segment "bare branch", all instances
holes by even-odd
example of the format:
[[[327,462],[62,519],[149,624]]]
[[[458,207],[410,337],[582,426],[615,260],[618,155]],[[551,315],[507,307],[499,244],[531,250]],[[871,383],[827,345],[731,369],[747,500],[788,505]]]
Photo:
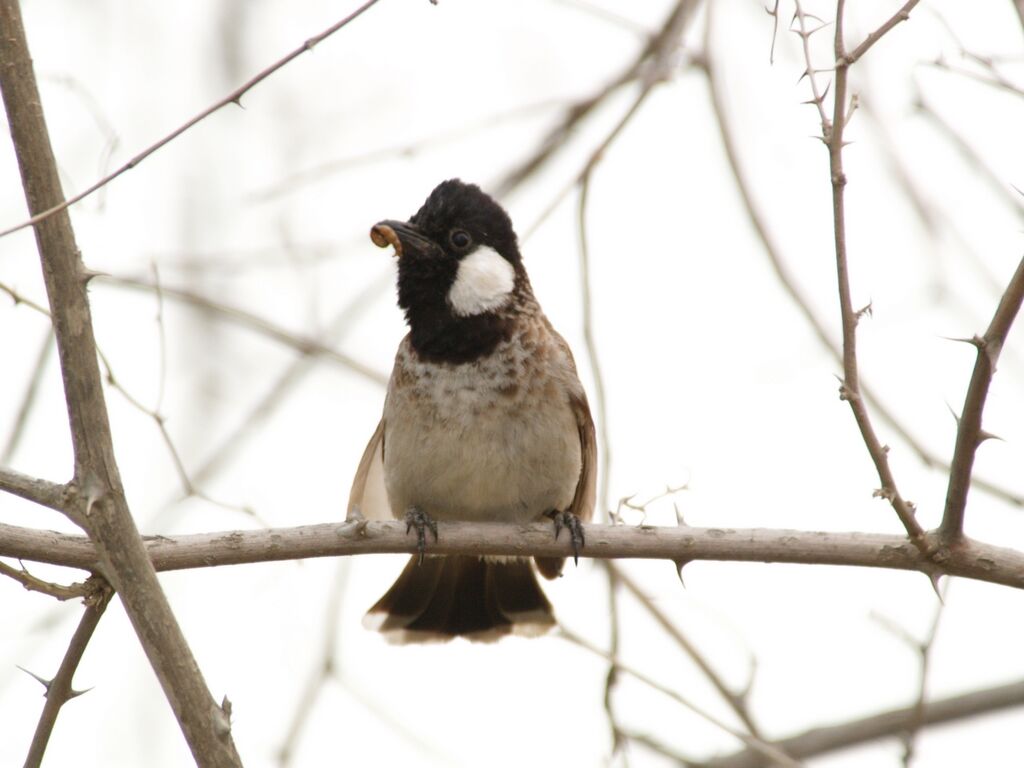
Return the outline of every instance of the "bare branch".
[[[842,351],[832,339],[825,322],[814,310],[811,302],[800,288],[796,279],[787,265],[769,229],[767,220],[756,203],[741,163],[724,97],[724,87],[717,74],[712,46],[713,37],[711,33],[715,5],[708,6],[704,51],[703,57],[696,62],[704,71],[708,79],[712,107],[718,126],[724,150],[742,202],[756,234],[761,242],[772,269],[788,295],[808,323],[821,345],[828,350],[841,366],[843,360]],[[897,417],[867,382],[860,380],[860,392],[872,408],[926,466],[949,471],[951,465],[941,457],[927,448]],[[973,484],[981,490],[1016,506],[1024,506],[1024,496],[991,481],[976,478]]]
[[[579,556],[603,559],[661,559],[674,562],[700,560],[857,566],[932,572],[937,566],[900,535],[853,532],[836,533],[777,529],[738,529],[604,525],[588,524],[586,546]],[[382,522],[350,521],[284,528],[146,537],[147,550],[158,571],[189,569],[238,564],[348,555],[416,552],[416,537],[406,534],[405,524],[397,521]],[[554,538],[549,524],[541,523],[519,526],[511,524],[449,522],[439,523],[440,539],[429,546],[431,554],[561,557],[572,555],[570,542]],[[98,549],[83,536],[31,529],[0,523],[0,556],[91,570],[97,568]],[[1015,587],[1024,587],[1024,552],[966,539],[942,564],[942,573]]]
[[[690,658],[739,718],[751,735],[762,737],[749,710],[744,693],[739,693],[732,691],[704,656],[675,624],[645,596],[638,585],[621,569],[612,561],[605,561],[606,567],[617,575],[618,581],[636,598],[638,602],[669,636],[673,638],[683,651]]]
[[[211,115],[229,104],[241,105],[241,99],[248,91],[293,60],[345,26],[378,2],[378,0],[369,0],[352,13],[319,34],[307,40],[297,48],[262,71],[219,101],[204,110],[155,143],[133,157],[125,164],[110,174],[102,178],[82,192],[35,214],[29,219],[0,231],[0,238],[19,230],[39,223],[79,202],[105,186],[116,178],[140,164],[150,156]]]
[[[4,467],[0,467],[0,491],[5,491],[59,512],[67,512],[70,506],[67,496],[67,489],[65,485],[56,484],[46,480],[29,476]]]
[[[608,661],[613,665],[641,682],[675,701],[709,723],[742,741],[750,749],[769,761],[771,765],[787,766],[791,768],[800,768],[800,764],[771,744],[767,743],[756,737],[733,728],[691,702],[680,694],[593,645],[574,633],[562,627],[558,631],[558,636]]]
[[[23,567],[16,569],[0,561],[0,573],[17,581],[27,590],[43,593],[62,601],[83,597],[89,592],[85,583],[76,583],[67,586],[46,581],[34,576]]]
[[[211,696],[158,581],[128,507],[115,458],[100,373],[86,286],[88,275],[82,263],[66,209],[17,0],[0,0],[0,86],[30,214],[54,210],[38,219],[35,230],[60,361],[74,456],[74,480],[68,487],[72,518],[85,526],[96,547],[96,567],[120,595],[128,615],[197,761],[206,766],[236,766],[241,764],[230,734],[230,722]]]
[[[850,61],[843,40],[843,20],[844,0],[837,0],[834,46],[835,54],[835,70],[832,120],[823,122],[823,138],[828,148],[833,207],[835,255],[843,341],[843,378],[839,396],[848,402],[868,452],[875,466],[881,485],[875,494],[889,501],[915,546],[929,556],[934,552],[934,544],[926,539],[923,529],[916,519],[914,506],[903,498],[897,487],[888,459],[888,450],[878,438],[861,393],[856,346],[856,329],[859,317],[852,301],[846,238],[845,190],[846,180],[843,165],[844,132],[848,122],[847,103],[847,87]],[[897,22],[890,21],[870,37],[872,44]]]
[[[908,0],[896,13],[878,28],[867,36],[864,41],[851,52],[845,55],[845,63],[847,67],[858,60],[872,47],[895,26],[909,18],[910,13],[921,0]]]
[[[510,171],[493,186],[498,197],[503,197],[540,169],[572,136],[576,127],[621,87],[635,80],[643,79],[645,93],[656,78],[663,76],[665,61],[677,44],[697,5],[697,0],[679,0],[672,8],[656,33],[652,35],[633,61],[591,96],[576,103],[568,109],[561,123],[551,130],[535,152],[528,158]],[[584,176],[581,172],[574,185]]]
[[[974,340],[978,350],[976,361],[958,424],[957,433],[942,523],[939,530],[943,540],[949,546],[955,545],[963,535],[963,524],[973,465],[977,449],[982,439],[981,421],[985,402],[1000,353],[1008,332],[1024,301],[1024,259],[1022,259],[1002,296],[988,328],[983,336]]]
[[[916,715],[916,706],[910,706],[881,713],[839,724],[814,728],[800,734],[775,741],[775,745],[798,759],[807,759],[853,746],[900,735],[910,727]],[[925,727],[943,724],[1010,708],[1024,706],[1024,679],[1014,682],[931,701],[924,712],[920,722]],[[770,764],[750,749],[745,751],[710,760],[701,764],[701,768],[770,768]]]
[[[315,339],[299,335],[245,310],[227,305],[188,290],[160,285],[159,290],[165,298],[178,301],[210,311],[220,317],[252,330],[292,348],[304,355],[316,355],[337,363],[373,382],[382,385],[387,384],[387,376],[367,366]],[[121,287],[147,291],[157,291],[157,285],[145,279],[102,274],[96,277],[100,281]]]
[[[26,768],[38,768],[41,764],[44,753],[60,710],[65,703],[82,692],[74,690],[72,686],[73,678],[87,646],[112,596],[112,591],[107,583],[98,577],[91,577],[86,583],[90,588],[90,593],[85,602],[86,607],[55,677],[49,681],[40,680],[46,688],[46,701],[35,731],[25,762]]]
[[[38,354],[16,414],[15,419],[0,456],[0,465],[9,464],[20,443],[29,416],[34,405],[47,363],[54,347],[54,335],[51,328],[47,330],[39,349]]]

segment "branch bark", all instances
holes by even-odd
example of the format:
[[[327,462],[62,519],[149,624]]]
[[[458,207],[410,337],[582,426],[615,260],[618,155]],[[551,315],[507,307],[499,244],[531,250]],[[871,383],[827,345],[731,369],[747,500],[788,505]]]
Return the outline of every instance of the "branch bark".
[[[75,672],[112,595],[109,585],[94,576],[89,585],[92,591],[86,600],[86,607],[56,675],[51,681],[40,680],[46,688],[45,703],[25,761],[25,768],[37,768],[41,765],[43,756],[58,715],[63,705],[83,691],[74,691],[72,684]]]
[[[901,495],[888,460],[888,449],[879,440],[861,393],[856,345],[856,329],[862,313],[854,308],[851,293],[846,236],[845,205],[846,178],[843,165],[844,131],[850,115],[847,110],[847,91],[849,67],[892,27],[906,16],[918,0],[913,0],[872,34],[851,54],[847,53],[843,36],[844,0],[837,0],[834,46],[835,64],[832,120],[826,119],[823,107],[824,94],[818,92],[807,43],[811,31],[806,30],[804,13],[797,11],[814,99],[822,116],[823,139],[828,149],[832,194],[834,226],[834,243],[842,329],[843,367],[842,398],[848,402],[864,442],[876,469],[881,485],[875,494],[888,500],[916,546],[930,556],[936,547],[926,536],[916,518],[914,506]]]
[[[587,524],[587,544],[580,557],[608,559],[663,559],[675,563],[702,560],[859,566],[928,572],[937,567],[902,535],[852,532],[822,532],[779,529],[728,529],[687,527],[641,527]],[[333,556],[416,552],[416,537],[407,533],[403,522],[344,521],[287,528],[227,531],[175,536],[146,537],[146,548],[155,568],[160,571]],[[572,555],[571,546],[564,538],[556,540],[549,524],[516,525],[492,523],[439,522],[440,539],[427,547],[430,554],[485,555],[559,557]],[[0,524],[0,556],[91,570],[98,566],[98,549],[86,537]],[[1024,589],[1024,553],[967,539],[942,564],[942,573]]]
[[[255,86],[302,54],[313,49],[319,43],[352,21],[380,0],[369,0],[353,12],[321,33],[305,41],[297,48],[266,68],[229,94],[133,157],[121,167],[96,182],[85,190],[66,200],[61,199],[40,210],[32,209],[32,218],[0,231],[0,238],[29,226],[35,226],[51,216],[64,211],[102,188],[121,175],[134,168],[156,152],[222,108],[233,103],[240,106],[242,97]]]
[[[983,409],[1001,350],[1010,328],[1024,301],[1024,259],[1022,259],[1002,296],[988,328],[983,336],[970,340],[977,348],[977,357],[959,421],[943,517],[939,532],[946,546],[955,546],[963,535],[963,524],[972,470],[977,449],[986,436],[981,427]]]
[[[888,711],[840,724],[813,728],[800,734],[775,741],[773,744],[795,759],[801,760],[884,738],[897,737],[910,728],[918,714],[916,705]],[[931,726],[960,720],[1008,708],[1024,706],[1024,679],[1007,684],[974,691],[929,702],[920,717],[921,726]],[[714,759],[700,764],[701,768],[769,768],[770,764],[757,752],[746,749],[740,752]]]
[[[38,220],[35,231],[58,349],[74,453],[74,479],[67,489],[74,520],[87,529],[97,549],[93,569],[101,572],[118,593],[198,763],[203,766],[237,766],[241,764],[232,740],[228,718],[214,701],[162,591],[129,510],[117,468],[99,368],[86,287],[88,277],[78,251],[59,180],[17,0],[0,0],[0,86],[31,216],[54,208],[54,213]]]

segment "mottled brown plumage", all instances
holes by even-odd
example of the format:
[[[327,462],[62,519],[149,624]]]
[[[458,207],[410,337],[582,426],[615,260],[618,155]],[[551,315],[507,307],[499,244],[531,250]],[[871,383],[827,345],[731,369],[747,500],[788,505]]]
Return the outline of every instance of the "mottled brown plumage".
[[[359,463],[349,500],[349,515],[404,518],[412,511],[417,519],[531,523],[553,513],[589,520],[595,503],[596,443],[588,404],[568,345],[553,329],[533,295],[511,224],[503,209],[476,187],[452,180],[439,186],[409,222],[385,221],[374,228],[374,242],[394,245],[399,258],[399,300],[411,329],[398,348],[381,421]],[[457,636],[490,640],[507,633],[538,634],[554,623],[553,613],[528,560],[429,556],[413,558],[392,587],[370,610],[367,622],[397,641],[437,640]],[[560,574],[565,558],[538,559],[539,572],[551,579]]]

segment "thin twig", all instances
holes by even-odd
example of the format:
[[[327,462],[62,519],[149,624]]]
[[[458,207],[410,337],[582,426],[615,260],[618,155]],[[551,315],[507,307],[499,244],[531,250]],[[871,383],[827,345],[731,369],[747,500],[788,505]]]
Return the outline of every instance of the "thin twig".
[[[1023,257],[1001,298],[988,329],[982,337],[974,337],[971,341],[977,348],[977,358],[958,423],[957,433],[943,517],[939,530],[942,538],[948,547],[955,545],[963,535],[963,527],[967,498],[976,451],[981,442],[989,436],[981,429],[982,413],[1001,350],[1010,328],[1024,301],[1024,259]]]
[[[38,592],[48,595],[62,601],[83,597],[88,593],[87,583],[76,583],[69,585],[63,585],[45,581],[33,575],[23,567],[16,569],[0,561],[0,574],[7,576],[20,583],[26,590]]]
[[[593,376],[595,409],[598,423],[599,456],[601,466],[598,501],[600,516],[609,513],[608,494],[612,454],[607,415],[607,403],[603,377],[593,329],[592,289],[586,219],[590,174],[586,173],[580,183],[578,214],[578,229],[580,264],[580,287],[582,299],[582,322],[585,347]],[[603,701],[612,737],[612,754],[618,754],[623,746],[621,731],[614,707],[614,690],[618,677],[618,668],[611,663],[606,674]],[[618,657],[620,640],[620,614],[618,608],[617,576],[610,568],[607,572],[609,611],[609,653],[614,658]]]
[[[712,108],[718,125],[723,147],[742,202],[776,277],[807,322],[822,346],[841,364],[843,359],[841,349],[832,339],[824,321],[814,310],[811,302],[800,288],[796,279],[782,257],[781,253],[770,232],[767,221],[753,197],[751,187],[743,170],[724,100],[724,89],[714,65],[712,25],[715,5],[709,4],[706,16],[704,55],[693,62],[704,70],[708,79]],[[879,416],[926,466],[948,472],[951,464],[924,446],[884,403],[871,386],[862,379],[860,392]],[[1024,495],[987,480],[977,478],[974,482],[979,489],[1018,507],[1024,506]]]
[[[0,465],[6,465],[10,463],[19,445],[40,388],[47,363],[54,349],[54,335],[51,327],[46,332],[38,351],[37,356],[23,394],[12,426],[0,456]]]
[[[761,734],[747,705],[746,692],[736,693],[731,689],[703,655],[684,634],[662,611],[656,607],[635,582],[619,567],[612,560],[604,562],[607,569],[617,575],[619,583],[629,591],[637,601],[659,625],[680,647],[712,685],[745,726],[750,734],[760,738]]]
[[[575,103],[567,111],[562,121],[551,130],[532,155],[508,172],[492,186],[499,198],[505,196],[544,166],[573,136],[577,127],[590,115],[624,85],[639,79],[644,80],[643,91],[648,91],[652,80],[660,76],[664,71],[667,57],[677,44],[697,5],[697,0],[678,0],[659,27],[630,63],[619,73],[602,86],[591,96]],[[582,178],[582,174],[574,180],[571,188]]]
[[[337,363],[373,382],[382,385],[386,384],[388,377],[315,339],[293,333],[251,312],[219,302],[188,290],[161,285],[160,290],[165,297],[210,311],[217,316],[264,335],[297,351],[302,354],[319,356]],[[147,291],[155,291],[157,287],[145,279],[123,276],[97,275],[96,279],[115,286]]]
[[[924,724],[928,706],[928,685],[933,649],[946,604],[949,580],[943,586],[942,593],[937,601],[931,626],[925,639],[916,645],[916,650],[919,656],[919,679],[918,694],[913,705],[913,715],[910,720],[904,739],[904,768],[909,768],[915,754],[917,738]]]
[[[349,563],[345,560],[341,560],[337,564],[328,599],[324,617],[325,635],[322,650],[319,660],[304,688],[286,731],[286,735],[277,754],[277,763],[284,768],[291,765],[294,752],[315,705],[325,685],[337,673],[336,655],[338,651],[337,638],[345,585],[347,581]]]
[[[85,601],[85,610],[71,640],[57,673],[52,680],[47,681],[37,677],[46,689],[46,701],[36,728],[25,762],[26,768],[38,768],[41,764],[45,750],[62,706],[68,701],[84,692],[73,690],[72,683],[75,672],[113,593],[106,581],[94,576],[89,579],[90,594]]]
[[[850,53],[844,53],[842,57],[837,55],[837,66],[840,58],[845,59],[845,67],[850,66],[866,54],[876,43],[896,26],[909,19],[910,12],[921,0],[909,0],[902,7],[879,27],[871,33]],[[841,28],[842,4],[845,0],[840,0],[837,12],[837,40],[842,49],[837,47],[837,54],[842,50],[846,50],[841,38]]]
[[[856,345],[856,330],[861,314],[854,307],[851,294],[846,237],[845,189],[846,179],[843,167],[844,131],[850,115],[847,110],[848,67],[900,20],[917,1],[912,1],[871,35],[851,54],[847,53],[843,39],[843,22],[844,0],[837,0],[834,43],[835,63],[832,119],[827,118],[823,105],[823,93],[817,88],[815,72],[811,61],[803,12],[797,4],[808,75],[822,122],[822,139],[828,147],[833,209],[835,253],[843,346],[843,377],[839,396],[848,402],[868,452],[875,466],[881,486],[874,494],[888,500],[905,528],[912,542],[925,554],[932,555],[934,545],[925,537],[924,530],[916,519],[914,507],[900,494],[888,460],[888,448],[878,439],[861,392]]]
[[[997,171],[984,159],[975,146],[968,141],[945,117],[938,112],[924,95],[919,92],[916,99],[915,106],[962,156],[966,163],[977,173],[995,195],[1001,198],[1005,204],[1013,209],[1020,218],[1024,218],[1024,198],[1014,193],[1002,171]]]
[[[493,126],[507,126],[510,121],[532,116],[538,112],[547,111],[564,104],[564,100],[547,99],[502,111],[454,128],[411,141],[378,149],[373,149],[354,155],[326,161],[312,167],[294,172],[269,186],[251,193],[247,198],[255,202],[265,202],[291,193],[307,185],[313,184],[340,172],[384,161],[393,161],[396,157],[411,158],[430,148],[458,141]]]
[[[735,729],[691,702],[679,693],[661,684],[649,676],[613,657],[564,627],[560,627],[556,635],[606,660],[627,674],[678,703],[712,725],[740,740],[750,749],[778,765],[798,768],[802,765],[778,749],[773,745],[742,731]]]
[[[380,0],[369,0],[352,13],[314,37],[308,39],[300,46],[263,70],[219,101],[210,106],[135,156],[115,171],[105,176],[83,191],[34,215],[27,220],[0,231],[0,238],[24,228],[37,224],[79,202],[105,186],[118,177],[139,165],[151,155],[211,115],[229,104],[241,105],[241,99],[251,89],[287,64],[348,24]]]

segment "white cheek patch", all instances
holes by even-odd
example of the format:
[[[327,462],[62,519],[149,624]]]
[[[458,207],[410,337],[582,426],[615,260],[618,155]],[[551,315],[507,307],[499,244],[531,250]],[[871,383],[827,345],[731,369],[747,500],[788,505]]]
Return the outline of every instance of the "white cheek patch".
[[[499,308],[508,301],[515,285],[515,271],[512,265],[498,253],[489,247],[481,246],[460,261],[455,281],[448,294],[447,300],[455,314],[461,316],[472,316]]]

